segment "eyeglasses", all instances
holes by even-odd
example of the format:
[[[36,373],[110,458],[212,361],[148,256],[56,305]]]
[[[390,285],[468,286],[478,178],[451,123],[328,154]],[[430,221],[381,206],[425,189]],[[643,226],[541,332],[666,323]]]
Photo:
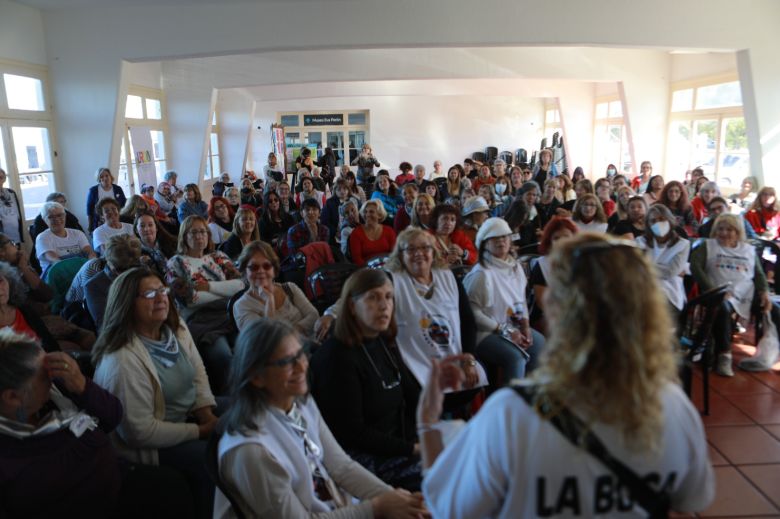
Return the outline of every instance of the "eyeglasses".
[[[433,250],[433,246],[429,245],[423,246],[408,246],[402,249],[402,251],[407,253],[412,256],[419,252],[423,253],[427,253]]]
[[[193,230],[189,231],[190,236],[207,235],[209,231],[208,230],[204,230],[200,229],[202,230]]]
[[[302,347],[296,354],[279,359],[274,361],[270,361],[266,363],[267,367],[290,368],[295,364],[304,360],[308,360],[307,351]]]
[[[170,287],[159,287],[161,288],[147,290],[141,293],[138,297],[145,298],[143,299],[151,300],[155,298],[159,295],[167,296],[170,292]]]
[[[259,264],[253,263],[247,264],[246,269],[252,272],[256,272],[262,269],[267,271],[269,270],[273,270],[274,266],[271,262],[266,261],[266,262]]]

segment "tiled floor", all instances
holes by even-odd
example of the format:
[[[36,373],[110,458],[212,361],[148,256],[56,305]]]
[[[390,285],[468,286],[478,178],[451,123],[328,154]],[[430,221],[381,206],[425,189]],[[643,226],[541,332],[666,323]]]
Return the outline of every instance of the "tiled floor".
[[[717,492],[715,501],[708,509],[694,517],[771,517],[780,518],[780,362],[774,366],[774,370],[763,373],[749,373],[735,368],[735,378],[726,378],[710,375],[710,415],[703,418],[709,444],[710,456],[717,476]],[[745,336],[737,336],[734,345],[735,364],[740,359],[753,353],[752,338]],[[701,377],[696,373],[693,384],[693,402],[701,408]]]

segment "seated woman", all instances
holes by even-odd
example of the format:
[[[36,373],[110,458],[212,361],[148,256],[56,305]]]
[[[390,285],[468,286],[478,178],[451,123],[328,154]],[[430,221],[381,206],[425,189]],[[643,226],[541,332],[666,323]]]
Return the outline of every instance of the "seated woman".
[[[119,455],[132,462],[173,467],[184,474],[192,490],[200,517],[212,517],[214,488],[204,466],[206,441],[217,421],[213,411],[216,401],[211,392],[203,363],[187,327],[180,321],[167,287],[156,273],[144,267],[129,270],[118,277],[110,287],[102,332],[93,350],[93,362],[96,366],[94,378],[96,383],[119,398],[124,409],[124,416],[112,439]]]
[[[57,351],[61,348],[49,331],[39,315],[26,302],[27,289],[24,283],[16,270],[6,262],[0,262],[0,329],[8,329],[18,334],[22,334],[39,342],[46,351]]]
[[[275,191],[269,191],[265,199],[264,209],[258,217],[260,211],[256,212],[256,217],[259,221],[259,228],[260,238],[277,248],[281,245],[285,244],[288,230],[295,224],[293,216],[286,212],[282,206],[280,197]]]
[[[65,227],[65,209],[59,204],[55,202],[45,202],[42,207],[40,213],[49,228],[37,236],[35,245],[41,267],[44,273],[52,265],[69,257],[80,256],[91,258],[97,257],[83,232]]]
[[[381,223],[388,225],[392,225],[398,210],[399,205],[402,205],[403,200],[399,194],[396,185],[391,181],[389,173],[385,170],[381,170],[377,175],[375,183],[376,188],[372,194],[371,199],[380,201],[385,211],[386,215],[385,219]]]
[[[767,280],[754,246],[746,241],[743,218],[729,214],[722,214],[716,219],[711,232],[711,238],[705,239],[704,243],[694,248],[690,258],[691,272],[701,292],[723,285],[730,285],[725,300],[715,319],[713,330],[714,353],[716,354],[714,373],[729,377],[734,375],[732,367],[731,340],[733,332],[733,316],[748,321],[754,304],[760,306],[762,312],[771,314],[776,327],[780,321],[780,314],[769,297]]]
[[[163,180],[158,186],[154,196],[155,201],[157,202],[160,209],[163,212],[173,219],[176,217],[176,206],[177,198],[172,191],[171,185],[167,182]]]
[[[607,236],[582,235],[562,242],[555,247],[546,299],[551,332],[542,361],[528,385],[503,389],[492,395],[465,429],[442,452],[440,422],[442,394],[440,373],[452,365],[446,363],[432,370],[420,400],[417,416],[424,466],[430,467],[422,487],[433,517],[537,517],[541,515],[646,516],[650,513],[632,498],[605,498],[605,488],[620,488],[619,478],[578,442],[586,432],[599,438],[610,455],[651,484],[652,490],[662,489],[674,511],[691,512],[705,509],[715,497],[715,480],[700,415],[680,387],[677,375],[678,357],[674,347],[673,327],[651,264],[639,248]],[[571,425],[571,414],[585,424],[563,433],[553,422],[556,416]],[[646,507],[658,506],[660,500],[649,498]],[[658,510],[656,517],[664,516],[669,510]],[[605,283],[621,290],[605,290]]]
[[[163,210],[155,198],[156,189],[153,184],[143,184],[141,191],[142,197],[147,204],[148,210],[154,214],[161,223],[168,224],[172,224],[171,219],[166,211]]]
[[[120,207],[124,206],[127,199],[121,187],[113,183],[114,178],[111,172],[108,168],[102,167],[97,169],[96,179],[98,183],[90,188],[87,196],[86,213],[89,223],[88,229],[91,233],[102,223],[100,214],[95,211],[95,207],[100,200],[107,198],[111,198],[115,200]]]
[[[435,206],[430,218],[430,232],[435,238],[434,242],[437,250],[446,261],[448,265],[458,265],[462,264],[473,265],[477,260],[477,252],[474,245],[460,228],[459,221],[459,211],[453,206],[446,204]]]
[[[647,250],[648,254],[656,268],[656,272],[662,291],[670,305],[674,310],[673,315],[675,319],[686,303],[686,294],[683,282],[683,276],[688,270],[688,259],[690,251],[690,242],[686,239],[681,237],[676,230],[676,219],[669,209],[661,204],[654,204],[647,211],[645,230],[645,234],[637,238],[637,244]]]
[[[358,200],[351,196],[348,185],[345,179],[340,178],[336,180],[333,190],[333,195],[326,201],[321,214],[320,223],[324,225],[328,228],[332,238],[337,239],[339,226],[341,220],[339,212],[342,205],[350,199]]]
[[[246,176],[241,182],[241,205],[249,206],[255,209],[262,207],[263,201],[263,194],[262,190],[257,190],[254,185],[252,180]]]
[[[665,185],[663,177],[660,175],[654,175],[649,178],[648,184],[643,196],[648,206],[653,204],[660,200],[661,194]]]
[[[626,239],[635,239],[644,234],[646,227],[646,221],[647,205],[643,197],[637,195],[630,198],[627,205],[627,218],[619,222],[610,232],[613,234]]]
[[[598,232],[603,233],[607,231],[607,219],[600,201],[594,194],[586,193],[577,198],[572,213],[572,220],[577,226],[580,232]]]
[[[541,194],[541,198],[538,200],[537,209],[540,215],[540,222],[549,222],[557,214],[557,210],[561,205],[561,203],[556,195],[558,194],[558,183],[555,177],[546,181]],[[546,223],[541,226],[542,229]]]
[[[413,211],[415,200],[419,192],[419,189],[413,181],[404,184],[401,190],[402,194],[403,204],[398,205],[398,210],[394,219],[393,228],[397,235],[411,224],[411,216]]]
[[[412,491],[419,490],[422,478],[414,421],[419,385],[403,362],[395,341],[397,329],[394,317],[393,284],[383,270],[364,269],[352,275],[343,288],[333,336],[320,347],[312,358],[312,392],[326,421],[330,425],[336,439],[353,458],[388,484]]]
[[[711,199],[707,207],[708,216],[706,221],[702,225],[698,227],[698,236],[702,238],[710,238],[713,224],[719,215],[729,212],[729,204],[725,198],[718,196]],[[753,239],[757,237],[749,222],[745,226],[746,235],[747,239]]]
[[[696,235],[699,225],[694,216],[693,211],[688,200],[687,191],[680,181],[670,181],[664,187],[658,199],[658,203],[667,207],[675,217],[675,222],[674,227],[679,230],[682,229],[686,234],[684,237]]]
[[[426,230],[429,230],[431,225],[431,216],[433,211],[436,206],[436,203],[432,197],[426,193],[419,193],[415,198],[413,207],[410,226]]]
[[[462,201],[462,197],[464,189],[464,185],[461,180],[461,170],[456,165],[449,168],[447,175],[447,180],[444,185],[444,189],[442,193],[443,200],[452,199]]]
[[[319,223],[319,219],[321,211],[320,206],[315,199],[307,198],[302,203],[301,212],[303,216],[303,220],[289,229],[287,235],[287,250],[288,254],[293,254],[306,245],[315,242],[323,242],[327,243],[329,239],[329,233],[328,228]]]
[[[311,177],[307,176],[302,178],[300,186],[301,186],[301,191],[296,194],[295,198],[295,202],[298,207],[301,207],[302,202],[307,199],[315,200],[321,208],[324,207],[326,201],[324,192],[315,189],[314,181]]]
[[[157,271],[161,276],[165,276],[167,272],[167,262],[176,252],[176,240],[166,230],[162,228],[154,215],[149,212],[139,214],[136,218],[134,225],[135,236],[139,238],[141,245],[142,260],[151,268]]]
[[[314,324],[320,315],[300,288],[294,283],[277,283],[273,280],[280,274],[279,258],[269,244],[259,240],[250,243],[243,249],[238,259],[238,268],[248,281],[249,287],[233,306],[233,317],[239,330],[242,331],[252,323],[263,318],[281,319],[290,324],[304,337],[312,337]]]
[[[349,246],[351,261],[358,266],[365,266],[367,260],[374,256],[382,254],[388,254],[392,251],[395,244],[396,236],[392,228],[381,223],[386,220],[385,210],[380,200],[372,199],[363,204],[360,213],[365,223],[357,226],[349,236]]]
[[[103,247],[111,237],[119,235],[133,235],[133,224],[120,222],[120,208],[117,202],[111,198],[106,198],[97,203],[96,211],[102,216],[104,223],[96,228],[93,233],[93,248],[99,254],[103,255]]]
[[[765,186],[759,190],[755,200],[748,211],[744,215],[745,220],[749,223],[757,235],[761,238],[769,240],[778,240],[780,237],[780,205],[776,198],[776,193],[773,187]]]
[[[759,189],[759,184],[757,178],[753,176],[748,176],[743,179],[740,186],[740,191],[730,196],[728,200],[732,204],[738,208],[743,214],[748,211],[753,204],[757,197],[757,193]]]
[[[92,277],[84,286],[84,295],[87,308],[97,331],[101,330],[109,289],[114,280],[122,273],[132,268],[139,267],[142,250],[140,240],[132,235],[118,235],[112,237],[105,246],[105,253],[106,265],[103,271]]]
[[[621,185],[615,189],[616,197],[616,203],[615,210],[612,215],[607,219],[608,227],[607,232],[612,233],[614,228],[620,221],[628,219],[628,203],[631,198],[635,196],[634,190],[629,187]]]
[[[239,208],[241,204],[241,196],[239,188],[234,186],[235,187],[230,187],[225,190],[223,197],[228,200],[230,208],[231,208],[234,214]]]
[[[462,229],[467,238],[473,243],[476,238],[477,233],[482,224],[490,217],[490,207],[485,198],[481,196],[474,196],[465,200],[461,209],[461,213],[463,220]],[[491,186],[482,186],[486,188]]]
[[[131,195],[125,204],[121,209],[119,215],[119,219],[122,223],[131,224],[133,223],[137,215],[141,212],[149,211],[150,209],[149,205],[144,197],[139,195]]]
[[[122,417],[122,405],[115,397],[82,375],[76,362],[67,354],[60,352],[44,353],[35,338],[5,329],[0,331],[0,467],[0,486],[3,494],[2,511],[6,517],[114,517],[122,483],[120,468],[107,436],[119,423]]]
[[[497,200],[494,184],[482,184],[478,190],[476,195],[483,198],[486,202],[490,210],[490,214],[487,216],[500,216],[500,211],[502,208],[501,202]],[[468,201],[471,197],[463,201],[462,205],[465,206]]]
[[[214,249],[205,219],[198,216],[190,216],[182,222],[179,235],[177,254],[169,260],[166,279],[173,290],[189,329],[204,358],[214,390],[220,394],[225,387],[227,374],[232,353],[225,336],[236,330],[226,312],[227,299],[245,287],[240,274],[227,255]]]
[[[233,222],[233,231],[225,241],[220,245],[219,250],[225,253],[231,260],[235,261],[241,253],[242,249],[248,244],[252,242],[260,239],[259,231],[255,214],[252,209],[245,207],[241,207],[236,213]]]
[[[477,338],[476,357],[484,364],[503,369],[503,383],[522,378],[537,365],[538,357],[544,347],[544,337],[530,327],[526,291],[527,281],[522,266],[511,254],[511,240],[512,230],[504,219],[490,218],[481,227],[476,240],[479,257],[478,263],[465,277],[463,283],[469,298],[476,321]],[[491,386],[495,387],[499,385],[497,380],[491,380]]]
[[[355,174],[351,170],[347,170],[342,176],[347,180],[349,187],[351,195],[352,195],[358,198],[361,204],[366,201],[366,197],[365,192],[361,186],[356,183],[356,179]]]
[[[594,185],[595,193],[601,203],[605,213],[605,215],[608,219],[615,211],[615,203],[612,197],[612,185],[609,179],[605,178],[599,178]]]
[[[338,230],[338,241],[341,252],[346,256],[350,255],[349,248],[349,237],[354,230],[361,225],[361,219],[357,199],[351,198],[339,207],[339,216],[340,220]]]
[[[692,210],[698,224],[702,224],[707,216],[708,216],[706,208],[712,198],[716,196],[721,196],[720,190],[718,186],[715,182],[705,181],[698,190],[698,192],[691,202]]]
[[[577,226],[568,218],[560,216],[555,216],[546,225],[540,238],[538,250],[541,255],[532,266],[529,280],[534,292],[534,307],[531,313],[530,320],[532,325],[546,336],[548,335],[547,323],[544,317],[544,295],[547,285],[547,280],[551,277],[549,257],[551,253],[559,241],[573,237],[578,231]]]
[[[213,243],[217,246],[227,239],[233,229],[234,215],[235,214],[227,198],[214,196],[209,202],[208,207],[208,226],[211,233]]]
[[[208,216],[208,206],[203,200],[197,184],[192,183],[185,185],[185,196],[179,205],[178,210],[178,219],[181,224],[187,217],[192,215],[199,216],[205,220]]]
[[[240,334],[236,347],[236,357],[231,367],[232,405],[224,417],[226,429],[218,444],[219,477],[245,517],[316,517],[325,519],[343,517],[417,517],[426,513],[420,496],[391,488],[346,455],[334,438],[309,393],[307,378],[308,360],[292,326],[280,320],[260,320],[252,324]],[[218,489],[213,517],[224,518],[236,516],[228,499]],[[345,491],[363,501],[356,505]]]

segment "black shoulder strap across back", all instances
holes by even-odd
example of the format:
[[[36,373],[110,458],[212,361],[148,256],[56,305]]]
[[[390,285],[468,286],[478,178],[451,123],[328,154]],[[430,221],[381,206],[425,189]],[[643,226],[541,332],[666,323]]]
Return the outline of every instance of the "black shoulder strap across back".
[[[667,493],[657,491],[651,488],[649,484],[623,463],[611,455],[600,439],[591,432],[581,419],[576,416],[566,407],[561,407],[558,413],[542,417],[547,420],[565,437],[574,445],[583,448],[613,472],[629,491],[632,499],[647,512],[650,519],[668,518],[670,509],[670,499]],[[535,408],[535,398],[537,391],[536,386],[525,386],[515,385],[511,387],[533,408]]]

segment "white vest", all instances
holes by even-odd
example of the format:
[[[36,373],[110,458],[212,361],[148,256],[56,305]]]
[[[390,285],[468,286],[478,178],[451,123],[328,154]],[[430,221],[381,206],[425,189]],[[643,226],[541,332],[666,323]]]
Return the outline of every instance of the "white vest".
[[[660,246],[656,243],[652,249],[648,249],[646,240],[644,236],[637,237],[638,244],[648,250],[652,260],[655,265],[668,265],[674,262],[677,255],[684,255],[687,259],[690,249],[690,242],[685,239],[680,239],[674,244],[670,246]],[[680,272],[670,274],[673,276],[667,279],[660,278],[660,287],[671,304],[679,310],[683,309],[687,298],[685,292],[682,274],[689,270],[687,260],[684,264],[685,268]]]
[[[528,318],[528,314],[525,294],[527,285],[527,280],[521,265],[517,262],[512,269],[502,268],[491,264],[486,268],[479,262],[469,273],[466,277],[470,277],[479,272],[484,273],[485,286],[484,288],[488,294],[492,294],[492,306],[488,308],[482,308],[483,312],[501,324],[505,323],[516,328],[520,328],[520,321]]]
[[[754,281],[755,261],[756,263],[755,249],[749,244],[743,242],[738,244],[736,248],[728,248],[720,246],[716,239],[706,239],[707,255],[706,272],[714,286],[729,285],[728,294],[726,300],[730,302],[739,316],[745,319],[750,319],[750,310],[755,290]]]
[[[432,272],[433,280],[433,292],[430,299],[424,299],[425,291],[421,294],[418,286],[406,272],[393,272],[393,280],[395,295],[395,315],[398,328],[397,341],[403,360],[422,387],[427,384],[432,358],[439,359],[449,355],[462,353],[460,329],[459,296],[456,279],[450,270],[433,268]],[[487,382],[484,369],[478,364],[480,375],[480,386]]]

